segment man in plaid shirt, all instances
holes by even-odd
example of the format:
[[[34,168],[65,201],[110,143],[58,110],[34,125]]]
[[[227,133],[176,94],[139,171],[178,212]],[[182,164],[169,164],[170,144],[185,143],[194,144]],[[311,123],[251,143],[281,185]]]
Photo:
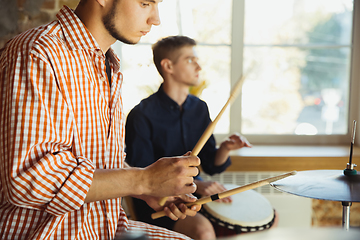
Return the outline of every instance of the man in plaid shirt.
[[[121,88],[123,77],[120,71],[120,61],[110,47],[117,40],[133,45],[151,30],[152,25],[160,24],[158,9],[159,0],[81,0],[75,11],[65,6],[58,12],[56,20],[48,24],[25,32],[10,40],[0,52],[0,96],[1,100],[0,123],[0,239],[113,239],[116,234],[131,231],[143,231],[150,239],[186,239],[186,236],[147,224],[128,220],[121,206],[121,196],[135,196],[144,200],[156,210],[162,210],[157,201],[164,196],[173,196],[164,209],[168,217],[174,220],[195,214],[201,207],[197,205],[189,209],[182,203],[173,204],[175,200],[185,202],[197,200],[191,194],[197,189],[192,178],[198,174],[199,159],[188,155],[162,159],[146,168],[129,168],[124,162],[124,126],[125,118],[122,105]]]

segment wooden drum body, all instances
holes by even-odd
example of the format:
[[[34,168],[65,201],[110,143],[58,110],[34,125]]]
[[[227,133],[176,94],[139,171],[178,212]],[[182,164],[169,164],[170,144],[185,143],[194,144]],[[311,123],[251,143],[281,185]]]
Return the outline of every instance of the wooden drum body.
[[[217,237],[228,236],[248,232],[252,232],[264,230],[269,228],[273,225],[275,218],[274,209],[268,200],[261,194],[253,190],[248,190],[231,196],[233,201],[232,203],[222,203],[214,201],[203,205],[201,212],[205,216],[211,221],[214,227]],[[229,184],[223,184],[228,189],[232,189],[238,187],[237,185]]]

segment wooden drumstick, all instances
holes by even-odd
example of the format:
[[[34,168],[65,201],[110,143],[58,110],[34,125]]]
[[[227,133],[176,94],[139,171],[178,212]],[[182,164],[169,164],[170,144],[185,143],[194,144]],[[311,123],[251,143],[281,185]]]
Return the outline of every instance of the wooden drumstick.
[[[245,185],[229,190],[216,194],[206,197],[204,197],[194,202],[188,203],[184,204],[189,207],[195,205],[201,205],[209,202],[228,197],[235,194],[249,190],[266,185],[270,183],[284,178],[289,176],[294,175],[298,172],[294,171],[293,171],[288,173],[287,173],[273,177],[272,177],[255,182]],[[152,219],[156,219],[165,216],[165,211],[159,211],[161,212],[156,212],[151,215]]]
[[[202,135],[193,149],[191,155],[193,156],[197,156],[200,151],[210,137],[214,130],[216,125],[225,111],[228,105],[232,103],[236,98],[240,91],[240,90],[245,78],[244,74],[238,81],[232,91],[229,98],[219,113],[214,120],[215,121],[210,122],[210,123]]]
[[[190,155],[191,156],[197,156],[207,141],[210,137],[214,130],[216,125],[229,104],[231,104],[236,98],[240,91],[240,90],[245,78],[244,74],[238,81],[232,91],[231,90],[230,96],[225,104],[215,119],[211,122],[209,124],[202,135],[193,149]],[[164,205],[167,199],[167,197],[165,197],[160,200],[158,204],[162,207]]]

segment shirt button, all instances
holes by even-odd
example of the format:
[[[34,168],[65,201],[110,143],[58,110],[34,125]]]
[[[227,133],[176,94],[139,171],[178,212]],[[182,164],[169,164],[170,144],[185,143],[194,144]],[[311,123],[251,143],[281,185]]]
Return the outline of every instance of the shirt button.
[[[105,82],[106,81],[105,77],[101,76],[100,79],[101,81]]]
[[[107,218],[110,219],[111,219],[111,214],[109,213],[107,213]]]

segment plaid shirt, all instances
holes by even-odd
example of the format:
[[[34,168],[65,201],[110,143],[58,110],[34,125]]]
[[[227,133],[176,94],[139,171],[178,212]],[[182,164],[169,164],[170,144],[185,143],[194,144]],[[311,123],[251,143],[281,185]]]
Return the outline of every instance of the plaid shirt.
[[[0,118],[0,239],[112,239],[117,231],[124,231],[134,229],[146,229],[154,234],[154,239],[169,238],[172,233],[153,227],[127,220],[126,216],[121,206],[121,198],[89,203],[83,203],[92,182],[93,173],[96,168],[103,169],[121,168],[125,157],[124,148],[124,115],[121,94],[122,75],[120,71],[120,61],[111,49],[109,55],[112,72],[111,89],[107,79],[104,55],[96,41],[70,8],[64,7],[57,15],[58,20],[44,26],[30,30],[12,39],[0,52],[0,97],[1,101]]]

